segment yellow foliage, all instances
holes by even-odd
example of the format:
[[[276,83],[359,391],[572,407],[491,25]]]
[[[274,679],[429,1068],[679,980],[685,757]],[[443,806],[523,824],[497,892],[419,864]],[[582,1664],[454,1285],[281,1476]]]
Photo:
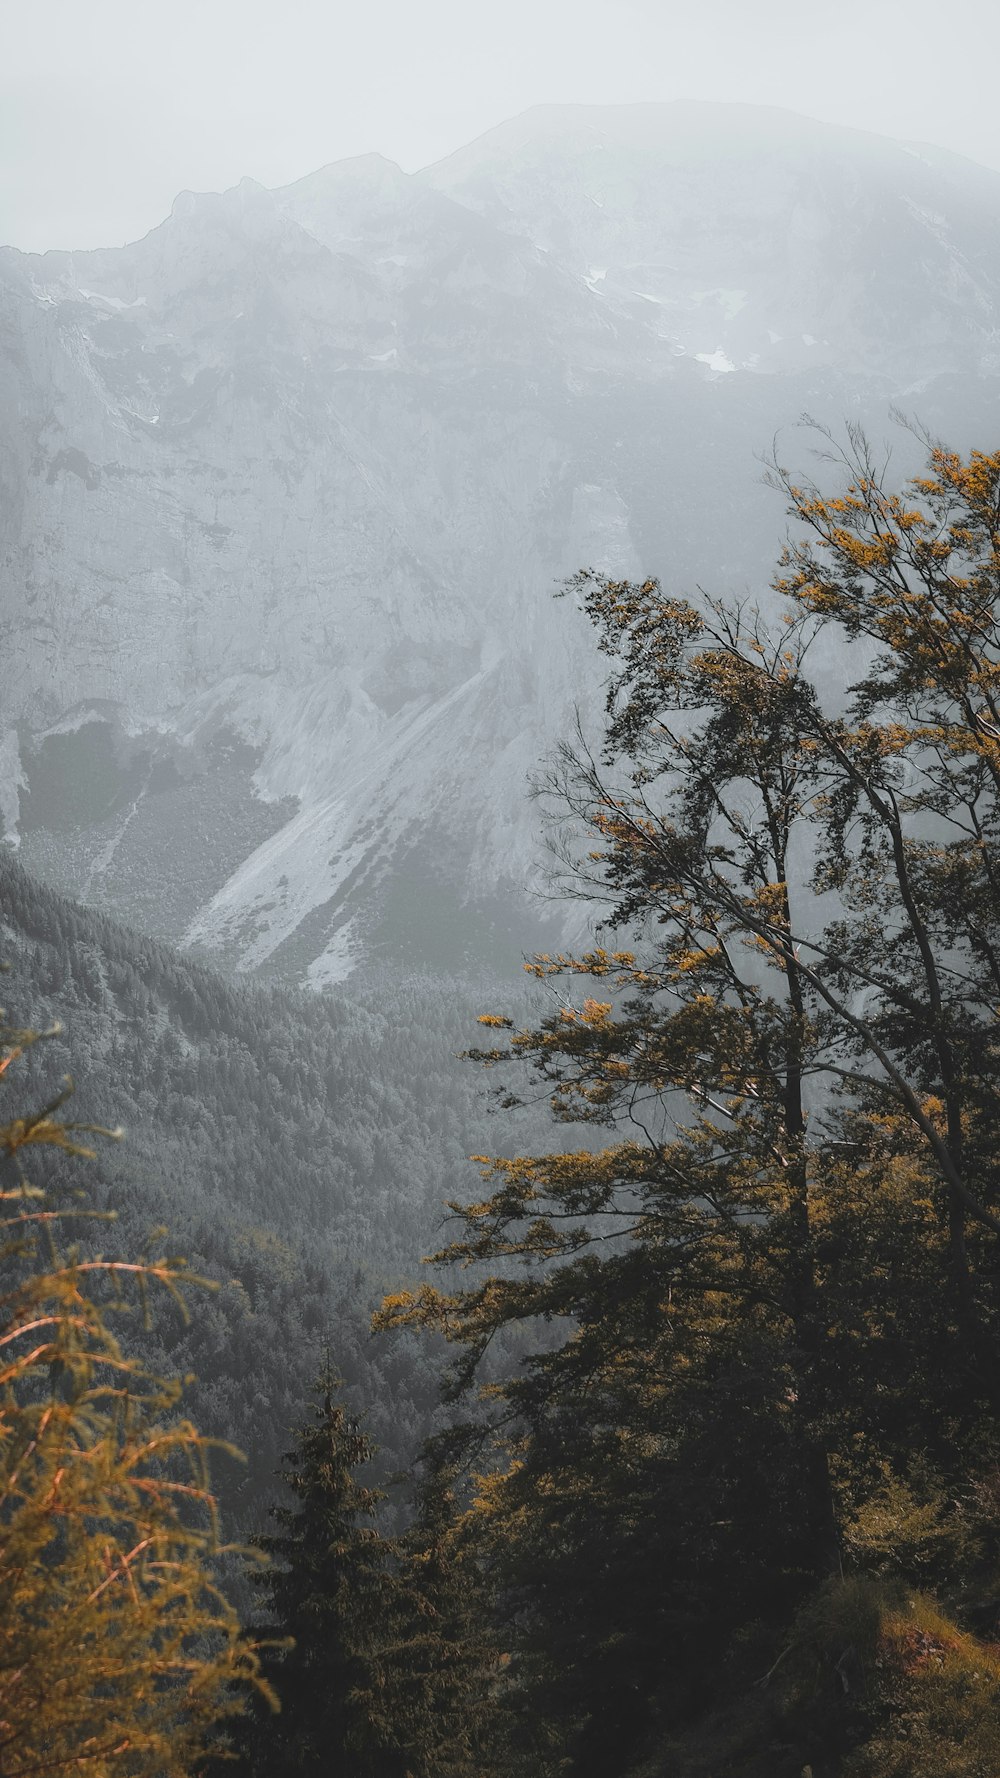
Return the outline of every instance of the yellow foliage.
[[[221,1552],[207,1467],[208,1443],[178,1412],[180,1384],[163,1382],[121,1351],[97,1295],[103,1283],[112,1293],[111,1308],[127,1286],[162,1285],[176,1294],[176,1266],[169,1262],[109,1262],[56,1251],[59,1219],[23,1179],[0,1194],[0,1770],[9,1775],[84,1771],[97,1778],[184,1778],[217,1742],[223,1720],[240,1709],[248,1687],[261,1685],[256,1645],[242,1637],[238,1620],[214,1578]],[[53,1105],[40,1119],[13,1118],[0,1128],[0,1147],[16,1161],[38,1143],[80,1154],[79,1129],[59,1122]],[[32,1041],[30,1034],[0,1033],[0,1047],[10,1060]]]

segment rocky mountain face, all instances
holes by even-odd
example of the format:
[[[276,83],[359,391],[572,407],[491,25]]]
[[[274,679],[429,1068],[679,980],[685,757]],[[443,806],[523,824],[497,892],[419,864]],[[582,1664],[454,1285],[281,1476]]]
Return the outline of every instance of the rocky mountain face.
[[[958,445],[995,443],[1000,370],[1000,176],[938,153],[750,107],[671,106],[536,109],[414,177],[375,156],[336,164],[276,192],[247,181],[223,195],[183,195],[162,227],[121,250],[0,256],[0,520],[4,645],[0,658],[0,813],[28,868],[57,887],[237,967],[324,985],[376,957],[418,965],[517,956],[558,914],[524,898],[541,858],[537,809],[524,797],[527,772],[598,694],[600,671],[581,616],[551,594],[580,565],[728,591],[764,589],[784,526],[780,503],[760,486],[760,458],[778,431],[782,460],[808,466],[809,436],[789,431],[804,409],[836,428],[848,417],[885,436],[894,402]],[[903,432],[893,446],[901,474],[920,453]]]
[[[620,312],[644,321],[670,348],[720,372],[747,370],[770,375],[829,368],[908,386],[942,374],[1000,369],[997,302],[1000,267],[1000,176],[954,156],[758,107],[681,104],[599,108],[546,108],[513,120],[426,173],[423,179],[516,236],[526,236]]]

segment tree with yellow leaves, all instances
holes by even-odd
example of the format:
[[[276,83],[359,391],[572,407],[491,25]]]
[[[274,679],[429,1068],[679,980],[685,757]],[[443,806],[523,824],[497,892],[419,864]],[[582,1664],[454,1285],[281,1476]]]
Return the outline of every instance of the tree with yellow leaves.
[[[819,1588],[837,1592],[846,1570],[879,1571],[874,1595],[906,1614],[906,1588],[931,1578],[953,1609],[998,1615],[1000,1550],[983,1501],[1000,1460],[1000,782],[1000,452],[962,457],[931,443],[927,470],[900,494],[887,488],[864,438],[854,433],[839,460],[843,489],[829,496],[771,466],[803,536],[786,547],[767,612],[669,596],[657,581],[621,582],[587,571],[570,582],[611,664],[602,746],[565,745],[543,778],[567,892],[604,905],[609,943],[582,956],[537,957],[530,968],[556,995],[550,1014],[525,1030],[491,1014],[487,1067],[521,1067],[565,1124],[597,1126],[600,1144],[567,1152],[484,1161],[486,1191],[459,1211],[465,1229],[438,1259],[475,1268],[467,1288],[410,1292],[385,1304],[385,1323],[431,1325],[461,1346],[455,1391],[473,1384],[480,1357],[502,1329],[559,1328],[509,1380],[489,1383],[468,1440],[484,1478],[467,1520],[500,1570],[509,1617],[511,1717],[532,1724],[524,1769],[585,1777],[608,1772],[881,1772],[859,1752],[875,1720],[860,1709],[856,1651],[814,1682],[850,1705],[811,1717],[801,1690],[778,1729],[780,1681],[756,1691],[752,1678],[792,1671],[790,1626]],[[685,1736],[744,1685],[743,1738],[702,1757]],[[911,1778],[954,1769],[942,1732]],[[893,1555],[874,1558],[867,1528],[877,1519]]]
[[[183,1269],[173,1260],[105,1261],[62,1242],[67,1216],[49,1208],[25,1175],[25,1159],[46,1146],[85,1156],[90,1131],[60,1118],[61,1100],[32,1115],[11,1116],[0,1128],[0,1337],[0,1773],[6,1778],[73,1772],[100,1778],[189,1778],[221,1742],[221,1722],[258,1681],[258,1658],[219,1587],[214,1568],[221,1551],[207,1469],[208,1442],[179,1413],[180,1385],[151,1376],[112,1333],[109,1319],[159,1286],[177,1296]],[[0,1071],[9,1090],[11,1070],[39,1034],[0,1027]]]

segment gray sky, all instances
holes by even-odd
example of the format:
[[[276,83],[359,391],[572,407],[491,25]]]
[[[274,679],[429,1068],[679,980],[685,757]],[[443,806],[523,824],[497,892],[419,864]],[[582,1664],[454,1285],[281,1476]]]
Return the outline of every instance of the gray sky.
[[[10,0],[0,1],[0,239],[25,248],[112,246],[141,235],[162,219],[179,189],[222,189],[248,173],[269,186],[289,181],[335,159],[376,149],[413,171],[532,104],[704,98],[784,105],[819,118],[940,144],[1000,169],[1000,6],[989,0],[746,0],[371,0]]]

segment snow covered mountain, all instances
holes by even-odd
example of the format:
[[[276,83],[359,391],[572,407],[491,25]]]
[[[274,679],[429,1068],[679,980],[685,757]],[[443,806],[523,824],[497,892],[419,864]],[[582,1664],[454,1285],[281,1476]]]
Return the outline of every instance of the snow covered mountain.
[[[636,315],[648,304],[659,337],[722,372],[741,368],[776,374],[827,366],[912,382],[947,371],[1000,368],[997,304],[1000,269],[1000,176],[954,156],[756,106],[681,104],[537,109],[513,120],[424,174],[425,181],[518,237],[525,235],[620,311]]]
[[[527,771],[595,696],[600,675],[580,616],[551,598],[557,582],[583,563],[726,589],[765,585],[784,523],[779,504],[759,487],[759,453],[805,409],[836,426],[848,415],[884,434],[894,400],[957,443],[991,442],[1000,386],[1000,176],[936,153],[766,110],[682,105],[533,110],[416,177],[375,156],[333,165],[277,192],[247,181],[223,195],[182,195],[165,224],[126,248],[74,254],[0,252],[0,514],[4,648],[0,657],[0,812],[27,865],[58,887],[235,964],[323,984],[375,954],[426,964],[533,944],[543,915],[520,901],[540,859],[537,812],[523,795]],[[802,461],[808,441],[795,434],[782,443],[785,460]]]

